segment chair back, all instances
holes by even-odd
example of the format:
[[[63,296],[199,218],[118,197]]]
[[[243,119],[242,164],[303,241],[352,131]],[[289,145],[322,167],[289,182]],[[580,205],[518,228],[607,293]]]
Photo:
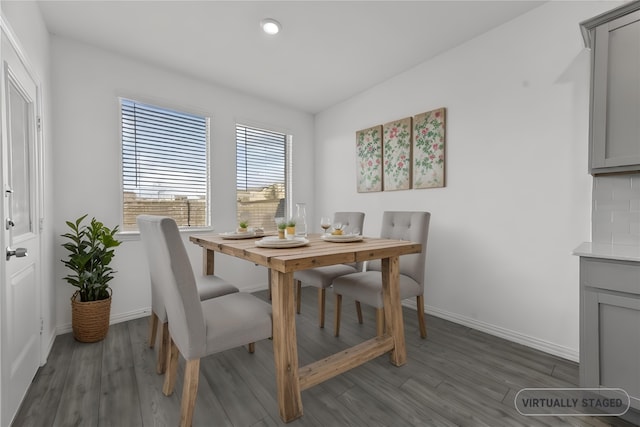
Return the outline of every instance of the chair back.
[[[400,274],[410,277],[423,287],[424,285],[424,279],[430,216],[430,212],[421,212],[385,211],[383,214],[382,224],[380,237],[384,238],[402,240],[415,242],[422,244],[422,252],[418,254],[414,254],[404,255],[400,257]],[[381,271],[381,262],[378,260],[368,262],[367,270]]]
[[[357,230],[357,234],[363,234],[363,226],[365,214],[362,212],[335,212],[333,221],[335,223],[339,222],[343,224],[344,228],[343,229],[345,233],[352,233]]]
[[[151,303],[153,312],[155,313],[161,323],[167,322],[167,315],[162,296],[158,288],[158,286],[154,285],[154,280],[158,280],[154,278],[157,274],[149,265],[150,270],[151,284]]]
[[[136,218],[148,258],[152,287],[156,287],[156,294],[160,296],[166,310],[171,336],[183,356],[187,359],[196,358],[204,355],[206,346],[206,331],[202,308],[192,267],[176,223],[172,218],[152,215],[141,215]]]
[[[347,234],[356,232],[361,235],[363,234],[363,226],[365,215],[365,213],[361,212],[334,212],[334,224],[339,222],[343,224],[344,227],[343,230]],[[364,266],[364,262],[357,262],[353,263],[347,263],[345,264],[354,267],[358,271],[362,271]]]

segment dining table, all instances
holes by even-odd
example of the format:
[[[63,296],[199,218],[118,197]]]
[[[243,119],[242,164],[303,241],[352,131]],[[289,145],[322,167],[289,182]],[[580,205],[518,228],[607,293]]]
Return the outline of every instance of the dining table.
[[[401,367],[407,361],[405,338],[399,287],[399,275],[400,255],[420,253],[423,249],[419,243],[401,240],[365,237],[357,241],[329,241],[319,234],[307,235],[304,246],[292,247],[260,247],[261,238],[231,239],[220,233],[191,235],[189,241],[203,248],[203,274],[208,275],[214,274],[216,252],[245,260],[268,268],[270,276],[273,331],[273,346],[279,414],[283,422],[291,422],[303,415],[301,392],[387,353],[392,364]],[[299,366],[296,332],[295,290],[293,275],[295,271],[330,265],[368,261],[381,259],[381,268],[385,326],[383,333],[337,353],[303,366]]]

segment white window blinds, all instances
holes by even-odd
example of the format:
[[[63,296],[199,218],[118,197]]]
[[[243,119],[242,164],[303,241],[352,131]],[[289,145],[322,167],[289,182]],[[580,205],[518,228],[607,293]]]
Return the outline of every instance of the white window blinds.
[[[135,217],[141,213],[171,216],[181,227],[208,226],[208,199],[208,118],[146,104],[121,98],[122,165],[123,201],[123,230],[136,230]]]
[[[236,183],[237,203],[237,221],[248,221],[249,227],[261,227],[268,231],[276,230],[274,218],[286,216],[287,180],[287,157],[288,137],[284,134],[238,124],[236,128],[236,163],[237,179]]]

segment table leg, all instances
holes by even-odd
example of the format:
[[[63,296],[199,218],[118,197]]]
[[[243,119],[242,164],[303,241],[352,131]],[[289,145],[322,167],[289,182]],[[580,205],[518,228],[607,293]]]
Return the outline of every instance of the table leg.
[[[203,270],[203,275],[214,275],[214,257],[215,251],[203,247],[203,262],[202,266]]]
[[[390,357],[392,363],[397,366],[403,366],[406,362],[406,348],[402,310],[399,288],[399,256],[382,259],[382,283],[385,325],[386,334],[392,336],[395,345]]]
[[[299,377],[298,360],[295,321],[295,305],[293,273],[284,273],[271,269],[271,283],[273,330],[273,341],[279,411],[281,419],[286,423],[303,416]]]

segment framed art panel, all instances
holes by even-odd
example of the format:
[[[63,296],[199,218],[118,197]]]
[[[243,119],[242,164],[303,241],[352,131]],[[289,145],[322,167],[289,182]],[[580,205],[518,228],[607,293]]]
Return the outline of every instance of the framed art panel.
[[[378,125],[370,128],[358,131],[356,133],[357,171],[357,192],[371,192],[382,191],[383,187],[382,176],[382,126]]]
[[[442,108],[414,116],[413,125],[413,189],[445,187],[445,180],[445,108]]]
[[[385,191],[392,190],[405,190],[411,188],[411,178],[412,124],[412,117],[403,119],[387,123],[383,125],[383,187]]]

